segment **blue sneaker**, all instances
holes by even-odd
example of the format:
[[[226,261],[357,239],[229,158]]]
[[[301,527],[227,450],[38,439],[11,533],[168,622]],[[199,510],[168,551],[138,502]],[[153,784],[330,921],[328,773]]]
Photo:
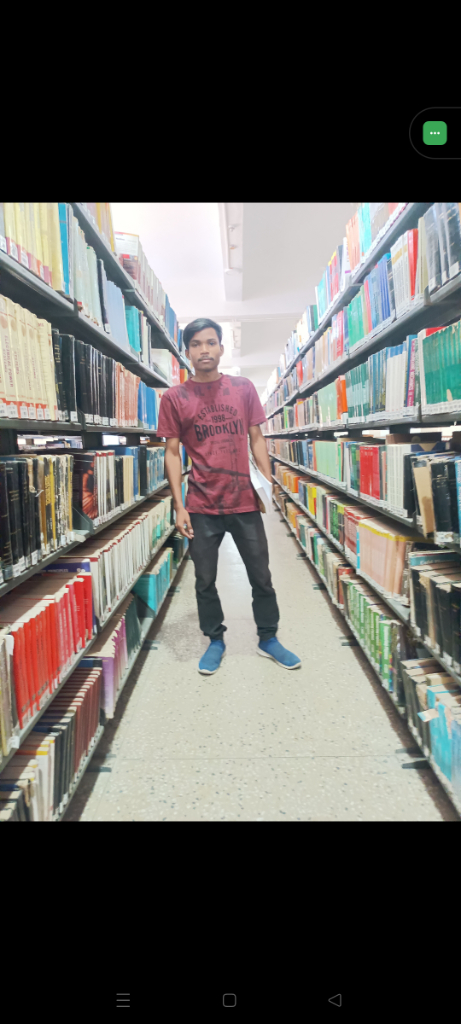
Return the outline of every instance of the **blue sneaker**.
[[[301,667],[301,660],[293,653],[284,648],[275,636],[266,641],[260,641],[257,650],[260,655],[266,657],[271,658],[278,664],[287,669],[295,669]]]
[[[207,650],[199,662],[199,672],[202,674],[210,675],[217,671],[220,666],[221,662],[226,650],[224,642],[220,640],[212,640]]]

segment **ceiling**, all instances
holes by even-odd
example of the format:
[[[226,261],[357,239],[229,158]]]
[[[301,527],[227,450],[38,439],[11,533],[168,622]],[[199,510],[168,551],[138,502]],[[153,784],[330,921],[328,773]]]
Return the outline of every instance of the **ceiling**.
[[[225,334],[225,355],[221,364],[223,368],[235,366],[262,392],[291,332],[306,306],[315,301],[315,288],[333,252],[345,234],[345,225],[359,204],[353,203],[111,203],[114,229],[138,234],[147,259],[166,291],[181,326],[201,315],[229,324]],[[237,327],[235,342],[232,337],[231,326]]]

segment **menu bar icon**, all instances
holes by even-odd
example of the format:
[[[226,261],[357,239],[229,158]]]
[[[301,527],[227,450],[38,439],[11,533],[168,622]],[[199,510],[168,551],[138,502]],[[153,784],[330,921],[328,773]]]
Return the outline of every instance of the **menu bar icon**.
[[[117,993],[116,996],[116,1004],[117,1008],[130,1008],[130,993]]]

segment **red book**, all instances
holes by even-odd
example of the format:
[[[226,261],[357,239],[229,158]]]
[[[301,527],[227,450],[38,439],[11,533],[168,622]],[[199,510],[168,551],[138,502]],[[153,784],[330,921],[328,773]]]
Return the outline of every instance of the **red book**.
[[[413,299],[415,293],[415,285],[417,261],[418,237],[418,229],[413,229],[407,232],[408,257],[409,261],[410,283],[410,294]]]
[[[54,646],[54,638],[52,626],[52,602],[48,601],[46,606],[45,613],[46,635],[45,633],[45,653],[46,663],[45,682],[46,680],[45,692],[48,696],[52,693],[53,687],[53,658],[52,653]]]
[[[38,653],[37,648],[38,644],[37,615],[30,618],[29,622],[25,623],[24,637],[25,643],[27,671],[27,678],[29,693],[31,717],[35,714],[36,708],[36,698],[39,688]]]
[[[339,391],[340,395],[339,404],[339,417],[348,411],[347,400],[346,387],[346,383],[345,376],[343,375],[338,378],[339,380]]]
[[[80,646],[80,634],[76,599],[74,581],[68,583],[66,588],[68,592],[69,596],[72,632],[72,653],[74,654],[78,653]]]
[[[374,498],[379,499],[381,495],[380,494],[380,446],[372,446],[372,454],[371,459],[372,465],[371,494]]]
[[[23,623],[14,623],[11,628],[11,632],[14,638],[13,661],[13,672],[18,718],[21,731],[27,723],[28,719],[28,708],[30,703],[26,683],[27,677],[24,664],[23,655],[23,645],[22,641],[24,632]]]
[[[368,446],[364,445],[360,448],[360,493],[368,494]]]

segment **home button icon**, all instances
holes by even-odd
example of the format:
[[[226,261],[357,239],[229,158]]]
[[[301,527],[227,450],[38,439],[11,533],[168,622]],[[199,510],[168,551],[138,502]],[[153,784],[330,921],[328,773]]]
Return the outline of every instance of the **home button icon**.
[[[226,1007],[231,1007],[236,1006],[237,999],[235,994],[227,993],[223,995],[223,1005]]]

